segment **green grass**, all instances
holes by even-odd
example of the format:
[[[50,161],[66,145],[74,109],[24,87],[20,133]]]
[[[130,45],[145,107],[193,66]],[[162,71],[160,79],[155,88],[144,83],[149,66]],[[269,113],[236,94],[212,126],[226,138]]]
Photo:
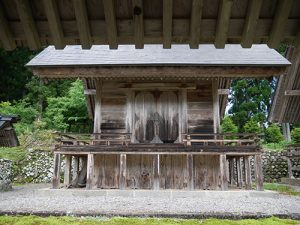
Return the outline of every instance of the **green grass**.
[[[265,190],[269,190],[276,191],[283,194],[291,195],[300,196],[300,192],[299,191],[295,191],[292,187],[284,185],[285,184],[269,183],[264,183],[264,188]]]
[[[275,143],[266,143],[262,144],[262,146],[264,150],[273,151],[278,151],[276,152],[284,150],[287,145],[291,144],[291,142],[281,141],[283,142]]]
[[[26,216],[0,216],[0,225],[65,225],[69,224],[76,225],[141,225],[196,225],[200,224],[205,225],[239,225],[237,224],[246,225],[277,225],[288,224],[293,225],[300,224],[300,221],[287,219],[281,219],[274,217],[255,220],[254,219],[236,220],[207,219],[206,220],[188,219],[174,219],[146,218],[127,218],[115,217],[110,219],[104,217],[88,218],[66,217],[48,217]]]
[[[20,147],[0,147],[0,158],[8,159],[13,161],[16,162],[23,160],[26,156],[27,152],[24,148]]]

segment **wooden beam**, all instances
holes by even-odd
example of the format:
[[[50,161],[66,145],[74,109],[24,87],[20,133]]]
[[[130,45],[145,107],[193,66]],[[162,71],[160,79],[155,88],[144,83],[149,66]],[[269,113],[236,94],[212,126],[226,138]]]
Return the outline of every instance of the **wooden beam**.
[[[250,0],[250,2],[248,8],[246,19],[244,26],[242,37],[241,44],[243,48],[251,48],[255,36],[257,24],[259,17],[263,0]]]
[[[133,12],[134,30],[134,35],[135,45],[136,49],[143,49],[144,47],[144,30],[143,11],[143,1],[141,0],[134,0],[132,1],[133,5]]]
[[[240,188],[242,188],[243,184],[242,167],[241,162],[241,157],[236,157],[236,162],[237,178],[237,186]]]
[[[269,38],[268,45],[271,48],[277,48],[282,40],[288,19],[290,11],[292,6],[293,0],[280,0],[282,1],[277,1],[278,3],[275,14],[275,17],[273,18],[273,22]]]
[[[217,25],[216,29],[215,42],[214,44],[216,48],[224,48],[227,40],[227,36],[229,27],[230,18],[231,14],[231,10],[233,2],[233,0],[221,0],[221,5],[220,3],[219,9]]]
[[[229,177],[230,185],[235,185],[235,177],[234,162],[234,158],[229,158],[229,171],[230,179]]]
[[[300,96],[300,90],[287,90],[284,92],[285,96]]]
[[[250,160],[250,156],[244,156],[243,161],[244,159],[244,163],[245,179],[245,185],[246,189],[250,190],[252,188],[251,179],[251,169]]]
[[[102,120],[101,115],[101,105],[102,87],[102,81],[97,80],[96,83],[96,89],[95,102],[94,119],[94,130],[93,128],[94,133],[101,133],[101,124]]]
[[[227,163],[226,158],[226,154],[220,154],[219,158],[220,164],[220,178],[221,186],[221,190],[225,191],[228,190],[228,186],[227,171],[226,173],[227,168],[226,163]]]
[[[84,95],[96,95],[96,89],[85,89],[84,91]]]
[[[4,9],[0,4],[0,31],[1,29],[0,35],[0,39],[3,45],[4,49],[10,51],[15,49],[16,48],[16,44],[13,38],[13,36],[10,28],[8,24],[8,22],[5,15]]]
[[[41,48],[41,43],[39,37],[39,36],[34,20],[32,13],[32,11],[28,0],[15,0],[19,16],[23,29],[24,30],[27,42],[28,45],[31,50],[36,50]]]
[[[61,161],[61,155],[58,153],[54,153],[54,166],[52,182],[52,187],[53,189],[57,189],[60,188],[60,177]]]
[[[106,26],[107,36],[110,49],[116,49],[118,48],[117,31],[117,24],[116,17],[115,13],[114,0],[103,0],[104,10]]]
[[[90,49],[92,45],[92,40],[91,35],[89,22],[87,14],[86,0],[73,0],[74,10],[75,8],[75,13],[77,24],[77,28],[78,30],[81,43],[83,49]]]
[[[264,190],[263,185],[263,176],[262,163],[261,154],[257,154],[256,156],[255,154],[255,161],[254,159],[255,163],[254,161],[255,170],[256,186],[256,190],[258,191],[262,191]]]
[[[192,8],[190,26],[190,48],[194,49],[199,48],[200,33],[201,21],[202,16],[203,0],[193,0],[192,3]]]
[[[193,162],[194,164],[193,158],[193,154],[187,154],[187,170],[188,174],[187,187],[188,190],[193,190],[194,188],[194,167]]]
[[[60,19],[58,8],[56,1],[57,0],[43,0],[43,3],[47,18],[51,34],[53,41],[54,44],[56,49],[62,49],[65,47],[65,43],[62,25]]]
[[[158,153],[157,155],[153,155],[153,189],[155,190],[159,190],[160,188],[160,170],[159,166],[160,162],[160,156]]]
[[[221,95],[229,95],[230,91],[229,89],[218,89],[218,94]]]
[[[74,186],[75,187],[77,183],[79,172],[79,164],[80,166],[79,160],[79,156],[74,156],[74,166],[72,174],[72,186]]]
[[[70,155],[66,155],[65,158],[65,162],[64,177],[64,186],[65,188],[69,188],[71,184],[71,172],[72,160],[72,156]]]
[[[173,0],[163,0],[163,48],[171,48],[172,38],[172,24],[173,4]]]
[[[119,187],[122,191],[123,190],[126,188],[126,154],[120,154],[120,166],[119,183]]]
[[[87,165],[87,174],[86,189],[91,189],[93,188],[94,170],[94,154],[90,153],[88,154]]]

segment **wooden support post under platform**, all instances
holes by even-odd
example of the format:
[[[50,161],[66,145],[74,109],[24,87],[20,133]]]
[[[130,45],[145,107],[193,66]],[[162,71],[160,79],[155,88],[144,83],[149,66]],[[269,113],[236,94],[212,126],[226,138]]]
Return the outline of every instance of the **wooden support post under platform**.
[[[60,188],[60,177],[61,161],[61,155],[56,153],[54,155],[54,169],[52,181],[52,188],[55,189],[56,189]]]
[[[246,189],[250,189],[249,190],[252,188],[251,179],[251,171],[250,160],[250,156],[244,156],[244,163],[245,179],[245,185]]]
[[[74,166],[72,176],[72,186],[76,186],[78,180],[79,170],[79,163],[80,165],[79,160],[79,156],[74,156]]]
[[[236,163],[237,177],[237,186],[240,188],[244,187],[243,186],[243,179],[242,170],[241,157],[237,157],[236,159]]]
[[[102,81],[98,81],[97,79],[96,84],[96,89],[95,102],[94,119],[94,130],[93,128],[94,133],[101,133],[101,124],[102,120],[101,111],[101,106],[102,88]],[[96,139],[101,138],[97,135],[96,134],[94,138]]]
[[[218,86],[218,80],[213,80],[212,83],[212,89],[213,107],[213,121],[214,133],[219,133],[220,129],[220,108],[219,103]],[[217,138],[216,136],[215,138]]]
[[[126,154],[120,154],[120,172],[119,183],[119,187],[122,191],[123,190],[126,188]]]
[[[256,187],[257,191],[261,191],[265,190],[263,188],[263,178],[262,163],[261,154],[257,154],[256,156],[255,154],[255,173],[256,183]]]
[[[88,154],[87,163],[87,176],[86,185],[86,189],[92,189],[93,187],[94,171],[94,155],[90,153]]]
[[[187,168],[188,176],[187,189],[189,190],[193,190],[194,188],[194,171],[193,173],[194,168],[193,163],[194,163],[193,160],[193,155],[191,154],[187,154]]]
[[[226,162],[226,154],[221,154],[220,157],[220,176],[221,186],[221,190],[225,190],[224,191],[228,190],[227,174],[226,169],[227,169]]]
[[[159,190],[160,188],[160,173],[159,166],[160,160],[160,156],[158,153],[157,155],[153,155],[153,176],[154,174],[153,189],[155,190]]]
[[[234,162],[234,158],[230,158],[229,161],[229,168],[230,180],[229,178],[230,182],[230,185],[235,185],[235,177]]]
[[[72,160],[72,156],[70,155],[65,155],[65,162],[64,177],[64,187],[68,189],[71,184],[71,172]]]

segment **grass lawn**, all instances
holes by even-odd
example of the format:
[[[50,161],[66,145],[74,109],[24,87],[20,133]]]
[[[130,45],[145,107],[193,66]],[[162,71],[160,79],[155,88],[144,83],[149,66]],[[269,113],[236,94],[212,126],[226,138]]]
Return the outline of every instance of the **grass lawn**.
[[[265,190],[269,190],[276,191],[283,194],[291,195],[300,196],[300,192],[298,191],[296,191],[292,188],[288,186],[283,184],[273,183],[264,183],[264,188]]]
[[[68,224],[77,225],[136,225],[140,224],[145,225],[196,225],[200,224],[205,225],[235,225],[239,224],[246,225],[275,225],[288,224],[293,225],[300,224],[300,221],[287,219],[274,218],[276,217],[254,220],[255,219],[235,220],[207,219],[206,220],[188,219],[171,219],[149,218],[123,218],[119,217],[109,218],[102,217],[92,218],[63,217],[48,217],[26,216],[0,216],[0,225],[47,225],[45,224],[53,225],[64,225]]]

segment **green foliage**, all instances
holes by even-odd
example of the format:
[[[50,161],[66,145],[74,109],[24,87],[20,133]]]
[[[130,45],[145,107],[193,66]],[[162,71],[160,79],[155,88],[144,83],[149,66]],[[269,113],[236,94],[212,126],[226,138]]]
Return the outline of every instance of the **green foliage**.
[[[295,191],[292,187],[281,184],[273,183],[264,183],[264,189],[269,190],[276,191],[280,193],[285,194],[291,195],[300,196],[300,192],[299,191]]]
[[[285,141],[281,141],[277,143],[265,143],[262,145],[264,150],[275,151],[282,151],[286,148],[285,147],[292,143]]]
[[[25,84],[32,78],[32,74],[24,65],[38,52],[33,52],[26,48],[19,48],[13,51],[6,51],[0,48],[0,91],[0,101],[9,101],[18,100],[22,98],[27,92],[25,88]]]
[[[238,128],[237,127],[234,123],[231,117],[227,116],[225,116],[223,120],[221,125],[221,129],[222,133],[236,133],[238,132]]]
[[[246,133],[253,133],[260,134],[262,131],[261,127],[260,127],[258,122],[255,120],[251,118],[250,120],[246,122],[243,128]]]
[[[77,80],[72,83],[70,88],[68,92],[65,96],[59,97],[51,97],[47,99],[48,106],[45,111],[44,119],[48,125],[48,128],[55,129],[62,131],[70,128],[72,124],[76,124],[77,122],[84,121],[89,121],[88,116],[87,109],[85,101],[85,97],[83,93],[83,85],[81,80]]]
[[[111,218],[101,217],[97,217],[93,218],[89,217],[83,218],[85,217],[55,217],[51,216],[49,217],[27,216],[0,216],[0,225],[4,224],[17,225],[35,225],[39,224],[56,225],[65,225],[69,224],[80,225],[197,225],[201,224],[206,225],[257,225],[281,225],[286,224],[295,225],[300,223],[296,220],[286,219],[280,219],[275,217],[259,219],[230,220],[222,219],[182,219],[158,218],[135,218],[115,217]]]
[[[25,149],[22,147],[0,147],[0,158],[12,160],[12,161],[16,162],[20,161],[24,159],[27,153]]]
[[[276,124],[272,124],[266,128],[265,131],[265,142],[270,143],[279,143],[284,140],[284,138],[281,132],[279,127]]]
[[[33,130],[33,123],[36,117],[37,113],[36,109],[35,109],[23,100],[21,100],[12,104],[13,103],[7,102],[0,102],[0,114],[3,115],[15,115],[19,117],[20,121],[14,125],[18,134],[23,133],[27,133]]]
[[[300,128],[294,128],[291,133],[292,140],[296,143],[300,143]]]
[[[237,125],[240,132],[244,132],[243,127],[251,118],[258,122],[262,125],[265,121],[266,123],[267,113],[270,106],[270,101],[272,90],[273,85],[274,87],[274,82],[264,79],[259,80],[257,79],[237,79],[232,82],[231,94],[230,94],[229,101],[231,105],[229,112],[232,116],[233,121]]]

